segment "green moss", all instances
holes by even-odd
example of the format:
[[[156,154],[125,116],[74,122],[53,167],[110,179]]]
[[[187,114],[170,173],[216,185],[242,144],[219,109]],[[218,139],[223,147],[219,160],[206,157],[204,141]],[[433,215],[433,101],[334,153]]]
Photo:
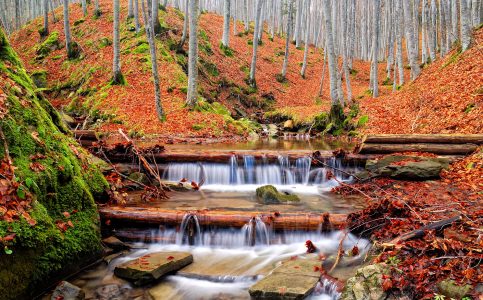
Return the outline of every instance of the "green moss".
[[[36,58],[37,60],[41,60],[48,56],[49,55],[51,51],[61,48],[61,44],[59,40],[59,33],[56,31],[54,31],[41,44],[37,45],[35,50],[37,55]]]
[[[6,116],[0,120],[0,126],[4,134],[15,169],[15,176],[34,197],[29,215],[38,223],[31,227],[24,218],[8,223],[0,220],[0,238],[10,233],[15,233],[16,237],[8,246],[13,252],[12,256],[0,255],[0,290],[10,292],[2,295],[6,299],[31,299],[47,283],[51,283],[69,267],[78,268],[79,264],[96,255],[101,248],[100,241],[98,216],[94,199],[103,196],[107,183],[98,169],[94,167],[90,155],[80,148],[74,139],[64,134],[69,132],[61,120],[60,116],[45,98],[36,94],[34,82],[27,74],[18,57],[9,45],[2,31],[0,30],[0,86],[7,96],[8,111]],[[70,220],[74,225],[63,233],[54,223],[59,220],[66,222],[64,211],[72,213]],[[29,167],[32,162],[30,156],[40,154],[46,157],[35,160],[46,169],[36,172]],[[3,144],[0,143],[0,159],[5,154]]]
[[[133,52],[137,54],[149,53],[149,44],[147,42],[143,41],[143,42],[138,43],[137,47],[135,48]]]
[[[33,72],[32,71],[31,76],[35,85],[39,88],[46,88],[47,86],[47,71],[45,70],[37,70]]]
[[[226,46],[224,46],[221,42],[220,45],[220,49],[224,55],[228,57],[232,57],[234,56],[234,52],[230,47]]]
[[[289,195],[279,192],[274,186],[270,185],[265,185],[267,186],[263,186],[256,189],[257,200],[264,204],[278,204],[283,203],[300,202],[300,198],[296,195]]]
[[[77,26],[85,22],[85,19],[81,18],[81,19],[74,21],[73,26]]]
[[[106,37],[99,39],[98,43],[100,48],[102,48],[112,45],[112,40],[109,38]]]
[[[210,62],[206,61],[202,59],[201,58],[200,62],[202,66],[210,76],[215,77],[219,76],[219,72],[217,66],[214,64]]]

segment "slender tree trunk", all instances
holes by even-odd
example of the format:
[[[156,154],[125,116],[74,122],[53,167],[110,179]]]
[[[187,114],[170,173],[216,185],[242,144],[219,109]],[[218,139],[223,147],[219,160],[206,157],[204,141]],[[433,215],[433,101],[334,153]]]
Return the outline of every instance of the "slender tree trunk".
[[[372,91],[374,99],[378,97],[378,60],[379,44],[379,40],[380,24],[379,26],[380,18],[380,0],[373,0],[374,10],[373,31],[372,52],[371,77],[372,86],[370,88]]]
[[[55,14],[54,7],[52,1],[53,0],[49,0],[49,5],[52,16],[53,23],[56,23],[57,21],[56,15]]]
[[[306,22],[307,22],[306,28],[305,43],[304,55],[302,68],[301,71],[301,75],[304,79],[305,77],[305,76],[307,65],[307,61],[308,55],[310,34],[311,19],[312,18],[308,17]],[[311,0],[306,0],[307,4],[306,3],[307,12],[309,11],[311,4]]]
[[[134,16],[133,5],[133,0],[128,0],[128,19],[131,18],[135,17]]]
[[[152,20],[154,36],[161,33],[161,25],[159,19],[159,0],[151,0],[152,2],[152,10],[151,8],[152,14]]]
[[[252,86],[256,86],[256,79],[255,77],[256,73],[257,51],[259,42],[258,37],[259,29],[260,31],[261,14],[263,2],[265,0],[257,0],[256,8],[255,27],[253,38],[253,52],[249,79]]]
[[[82,0],[82,8],[84,17],[88,16],[87,15],[87,2],[86,0]]]
[[[63,0],[63,5],[64,25],[65,40],[66,46],[67,54],[70,59],[71,57],[73,52],[71,46],[72,48],[71,36],[69,20],[69,0]]]
[[[134,12],[135,30],[136,34],[139,34],[140,30],[139,13],[139,0],[133,0],[134,2]]]
[[[48,23],[48,15],[49,9],[48,4],[49,4],[48,0],[42,0],[43,4],[43,16],[44,14],[43,23],[43,36],[48,36],[49,32]]]
[[[471,42],[471,27],[470,22],[471,22],[466,0],[460,0],[460,24],[462,51],[466,51],[469,47]]]
[[[321,79],[319,89],[319,94],[318,92],[319,97],[321,97],[323,93],[323,88],[325,80],[325,73],[327,57],[325,50],[324,53],[323,65]]]
[[[112,84],[124,84],[124,80],[123,76],[121,72],[120,53],[120,7],[119,0],[114,0],[114,6],[113,4],[114,9],[113,36],[113,71]]]
[[[289,0],[288,15],[287,30],[285,46],[285,52],[283,66],[281,76],[282,74],[282,79],[285,80],[288,67],[290,49],[289,48],[292,30],[293,24],[293,18],[294,0]]]
[[[413,20],[411,14],[410,4],[410,0],[403,0],[403,7],[405,24],[407,41],[409,58],[411,69],[411,80],[415,80],[419,76],[420,72],[420,68],[418,62],[417,48],[416,45],[417,41],[414,35]]]
[[[399,13],[398,13],[394,16],[396,17],[395,23],[396,31],[396,58],[398,67],[399,77],[399,85],[403,85],[404,83],[404,66],[403,61],[402,38],[402,32],[404,25],[403,16]],[[396,10],[397,12],[401,12],[402,11],[401,2],[403,0],[396,0]]]
[[[180,50],[183,47],[185,42],[186,42],[187,36],[188,27],[189,19],[189,0],[185,0],[185,5],[184,18],[183,31],[181,40],[179,46]]]
[[[189,32],[189,43],[188,66],[188,82],[187,105],[193,107],[197,102],[197,83],[198,71],[197,67],[198,55],[198,20],[199,0],[189,0],[190,4],[189,11],[189,21],[190,25]]]
[[[300,48],[301,46],[301,41],[302,29],[301,31],[302,26],[303,8],[303,1],[305,0],[298,0],[297,15],[296,21],[295,34],[294,38],[296,43],[296,48]]]
[[[229,47],[230,27],[230,22],[231,0],[224,0],[224,14],[223,33],[222,40],[221,42],[224,47]]]
[[[142,0],[142,8],[144,19],[147,37],[150,49],[150,53],[152,68],[152,73],[154,85],[155,99],[155,105],[158,118],[161,122],[165,121],[166,119],[165,113],[164,113],[161,100],[161,93],[159,79],[157,63],[156,48],[154,37],[151,27],[152,22],[148,19],[148,13],[145,7],[144,0]]]
[[[330,5],[329,0],[323,0],[324,4],[326,39],[326,53],[328,57],[328,61],[330,82],[330,92],[332,104],[333,107],[340,105],[340,100],[338,95],[337,86],[338,75],[337,66],[337,58],[335,54],[334,47],[334,43],[332,27],[332,16],[331,18],[332,11]]]
[[[244,21],[245,31],[247,34],[249,31],[249,13],[248,0],[243,0]]]

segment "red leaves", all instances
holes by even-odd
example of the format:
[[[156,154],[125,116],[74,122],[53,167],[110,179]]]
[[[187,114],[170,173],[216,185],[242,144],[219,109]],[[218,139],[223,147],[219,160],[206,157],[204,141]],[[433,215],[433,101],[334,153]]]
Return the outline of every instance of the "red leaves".
[[[200,188],[198,184],[196,182],[192,181],[191,184],[192,188],[195,190],[199,190]]]
[[[359,248],[356,246],[353,247],[351,252],[353,256],[357,256],[359,253]]]
[[[307,253],[313,253],[317,252],[317,248],[316,247],[312,242],[311,240],[307,240],[305,243],[305,245],[307,248]]]
[[[392,280],[389,278],[385,278],[387,279],[384,279],[382,286],[384,291],[386,292],[390,290],[391,288],[392,290],[393,285]]]
[[[37,162],[31,162],[29,166],[32,171],[36,172],[40,172],[45,170],[45,168],[41,163]]]
[[[173,256],[168,256],[167,259],[169,261],[173,260],[175,257]]]

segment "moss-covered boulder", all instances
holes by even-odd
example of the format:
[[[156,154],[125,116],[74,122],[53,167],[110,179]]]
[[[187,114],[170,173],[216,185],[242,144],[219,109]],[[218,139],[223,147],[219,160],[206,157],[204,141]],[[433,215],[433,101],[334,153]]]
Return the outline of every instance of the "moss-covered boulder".
[[[260,203],[267,204],[271,204],[290,203],[299,202],[300,198],[296,195],[289,195],[284,193],[280,193],[274,186],[270,185],[268,185],[257,188],[256,193],[257,198]]]
[[[65,276],[66,272],[77,271],[80,265],[96,258],[102,249],[99,231],[99,218],[94,199],[105,195],[107,183],[100,172],[93,166],[91,156],[80,148],[62,121],[58,113],[42,95],[36,93],[36,88],[33,81],[24,68],[17,55],[10,46],[4,32],[0,29],[0,134],[0,162],[9,165],[7,157],[10,157],[14,168],[14,180],[18,186],[17,192],[18,200],[25,199],[23,205],[26,211],[17,211],[17,215],[7,216],[6,208],[15,212],[8,200],[0,203],[0,245],[2,249],[0,256],[0,291],[9,291],[2,293],[2,299],[32,299],[41,289]]]
[[[59,39],[59,33],[56,31],[54,31],[42,42],[38,45],[37,46],[35,50],[37,55],[36,58],[37,60],[41,60],[48,56],[50,52],[61,48],[62,46]]]
[[[45,70],[37,70],[31,73],[31,77],[35,85],[39,88],[46,88],[47,86],[47,71]]]

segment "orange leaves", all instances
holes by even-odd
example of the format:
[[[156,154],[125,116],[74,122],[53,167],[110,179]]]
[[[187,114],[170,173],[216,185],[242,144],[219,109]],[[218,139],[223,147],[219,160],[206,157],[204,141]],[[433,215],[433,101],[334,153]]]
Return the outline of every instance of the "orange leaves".
[[[29,166],[32,171],[36,172],[40,172],[45,170],[45,168],[41,163],[37,162],[31,162]]]

